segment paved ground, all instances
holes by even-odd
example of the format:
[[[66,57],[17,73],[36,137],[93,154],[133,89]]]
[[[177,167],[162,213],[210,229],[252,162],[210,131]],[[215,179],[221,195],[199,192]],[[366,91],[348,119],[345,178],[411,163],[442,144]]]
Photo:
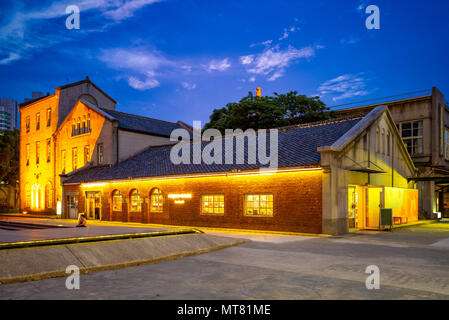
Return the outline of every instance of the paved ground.
[[[438,224],[396,230],[392,233],[366,233],[341,237],[309,237],[257,234],[232,233],[215,231],[210,233],[226,236],[251,239],[252,241],[239,246],[177,260],[162,262],[157,264],[114,270],[97,272],[81,276],[81,290],[70,291],[65,288],[65,278],[58,278],[0,286],[0,299],[449,299],[449,225]],[[365,270],[368,265],[377,265],[380,269],[380,290],[367,290],[365,286],[366,277]]]
[[[83,237],[103,235],[112,235],[132,233],[163,231],[172,228],[150,227],[146,227],[142,223],[137,226],[123,226],[123,224],[115,225],[112,223],[89,223],[87,228],[75,228],[76,221],[72,220],[39,219],[15,218],[9,218],[1,217],[0,220],[23,223],[31,223],[55,225],[60,225],[68,227],[66,228],[30,229],[16,230],[13,231],[0,229],[0,243],[24,241],[37,240],[59,239],[77,237]]]

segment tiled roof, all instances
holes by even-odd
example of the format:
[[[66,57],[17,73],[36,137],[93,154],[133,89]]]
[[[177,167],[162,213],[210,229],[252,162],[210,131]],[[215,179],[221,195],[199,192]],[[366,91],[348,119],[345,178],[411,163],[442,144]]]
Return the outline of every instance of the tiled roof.
[[[118,120],[118,126],[120,129],[151,134],[161,136],[169,137],[172,131],[176,129],[182,128],[179,124],[146,117],[126,113],[100,108],[112,117]]]
[[[172,146],[156,147],[151,147],[124,161],[110,167],[92,167],[75,174],[65,181],[65,183],[76,183],[94,181],[150,177],[218,172],[225,172],[233,170],[251,170],[266,167],[258,162],[254,164],[248,163],[248,150],[247,137],[245,137],[245,157],[244,164],[184,164],[174,165],[170,159],[170,153]],[[280,129],[278,139],[278,168],[293,167],[301,167],[320,166],[320,154],[316,148],[331,145],[359,122],[362,118],[354,118],[350,119],[343,119]],[[202,150],[210,143],[202,143]],[[227,138],[220,141],[224,146],[224,141],[232,138]],[[223,146],[222,160],[226,150]],[[236,142],[234,137],[233,142],[235,151]],[[266,152],[269,154],[269,145]]]

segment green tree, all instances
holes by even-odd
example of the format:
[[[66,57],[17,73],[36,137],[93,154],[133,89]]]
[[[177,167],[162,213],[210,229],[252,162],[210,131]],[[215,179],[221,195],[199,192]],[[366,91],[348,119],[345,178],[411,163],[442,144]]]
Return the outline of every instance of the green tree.
[[[327,106],[317,97],[308,97],[304,95],[298,95],[297,91],[292,91],[285,94],[274,93],[273,97],[270,96],[256,97],[250,91],[247,97],[242,98],[239,102],[228,103],[225,107],[218,109],[214,109],[210,117],[210,121],[205,125],[204,129],[214,128],[224,133],[224,129],[235,129],[239,128],[245,130],[250,128],[255,129],[266,129],[330,119],[333,115]]]
[[[12,130],[7,130],[0,133],[0,181],[2,185],[9,185],[14,187],[16,193],[15,195],[15,199],[18,199],[18,191],[19,169],[19,130],[16,129]]]

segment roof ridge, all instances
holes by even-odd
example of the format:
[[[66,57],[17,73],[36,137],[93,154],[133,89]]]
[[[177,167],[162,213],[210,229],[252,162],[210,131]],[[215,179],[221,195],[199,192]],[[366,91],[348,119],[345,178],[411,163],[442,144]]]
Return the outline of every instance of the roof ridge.
[[[171,124],[175,124],[176,125],[177,123],[169,121],[153,118],[141,115],[138,115],[130,113],[122,112],[123,111],[112,110],[104,108],[99,108],[106,112],[110,112],[110,111],[126,115],[133,116],[133,117],[146,119],[153,120],[157,121]]]
[[[361,119],[365,116],[361,114],[355,114],[357,115],[352,115],[346,116],[330,119],[313,122],[300,124],[291,125],[277,128],[280,131],[296,129],[300,128],[304,128],[320,126],[325,125],[336,123],[344,122],[352,120]]]

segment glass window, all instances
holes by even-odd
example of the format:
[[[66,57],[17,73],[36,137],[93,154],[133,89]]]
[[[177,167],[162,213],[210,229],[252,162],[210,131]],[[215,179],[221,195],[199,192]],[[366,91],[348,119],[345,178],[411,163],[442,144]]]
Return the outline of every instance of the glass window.
[[[135,189],[131,191],[130,198],[130,211],[133,212],[140,212],[141,210],[141,198],[139,193],[138,190]]]
[[[49,109],[51,108],[47,109],[47,126],[50,126],[51,124],[51,109]]]
[[[28,115],[26,118],[26,132],[29,132],[30,130],[30,118]]]
[[[37,113],[36,116],[36,130],[39,130],[40,128],[40,113]]]
[[[250,216],[269,216],[269,217],[273,216],[273,194],[249,194],[245,196],[245,215]]]
[[[36,164],[39,164],[40,156],[39,158],[40,150],[40,142],[36,142]]]
[[[98,164],[102,164],[104,161],[103,149],[103,145],[104,144],[100,143],[97,145],[98,159]]]
[[[112,201],[112,210],[115,211],[122,211],[122,196],[120,192],[121,191],[116,190],[113,192]]]
[[[72,170],[76,170],[77,168],[77,148],[75,147],[76,148],[72,148]]]
[[[408,151],[411,155],[420,154],[424,153],[423,146],[423,121],[412,121],[408,122],[404,122],[397,125],[402,138],[405,144]]]
[[[65,174],[66,164],[66,151],[64,150],[61,151],[62,167],[62,172],[64,172]]]
[[[86,145],[84,148],[84,163],[87,164],[90,160],[90,149],[89,145]]]
[[[27,167],[29,165],[30,157],[30,146],[28,143],[26,146],[26,163]]]
[[[224,214],[224,195],[203,195],[202,198],[201,213],[204,214]]]
[[[163,212],[163,204],[164,200],[163,195],[161,190],[157,188],[154,188],[151,193],[150,198],[150,206],[151,212]]]
[[[47,162],[50,162],[51,160],[51,139],[47,139]]]

